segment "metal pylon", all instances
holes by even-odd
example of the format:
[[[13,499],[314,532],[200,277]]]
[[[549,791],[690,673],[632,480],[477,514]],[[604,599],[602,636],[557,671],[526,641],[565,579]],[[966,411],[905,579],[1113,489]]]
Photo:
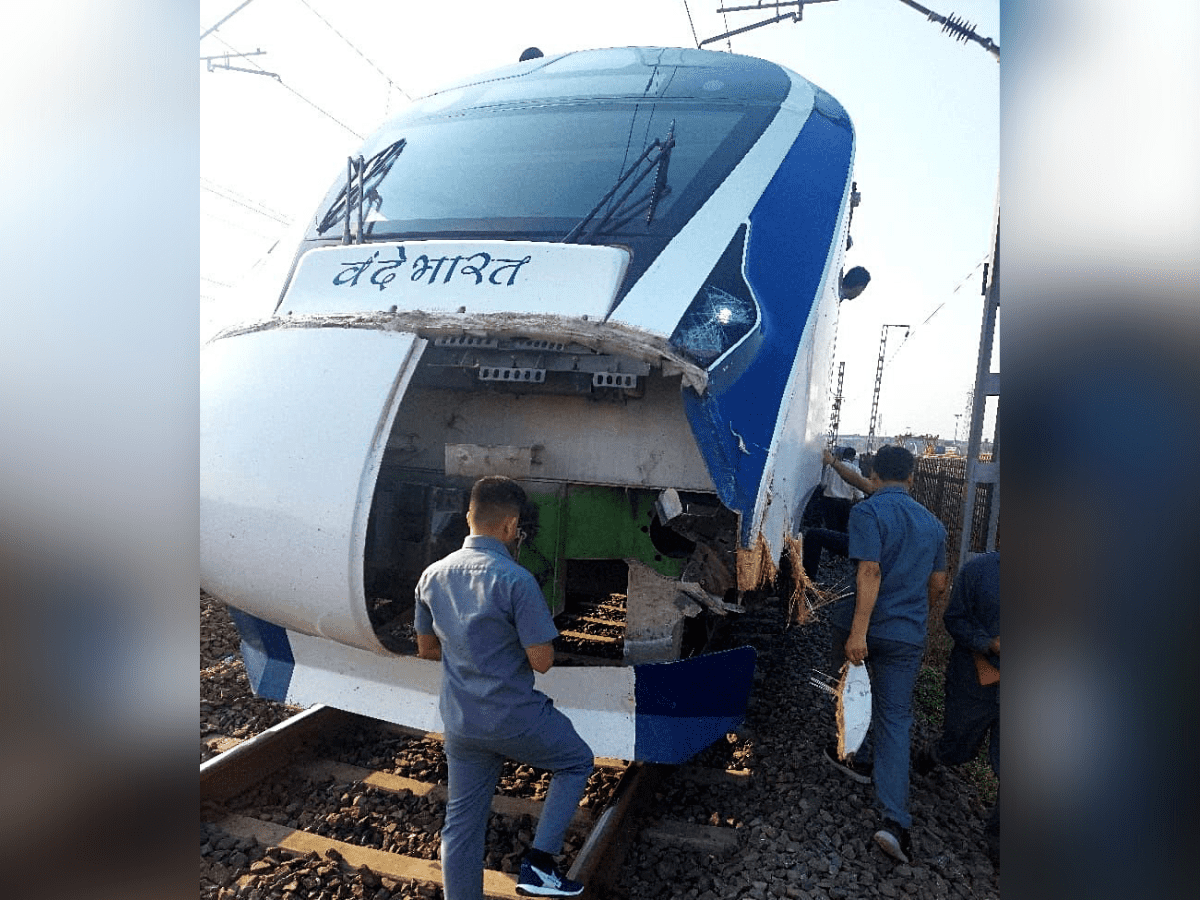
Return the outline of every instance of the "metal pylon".
[[[867,443],[867,451],[874,451],[875,432],[878,420],[878,409],[881,390],[882,375],[885,362],[885,354],[888,328],[903,328],[908,329],[909,325],[899,324],[883,324],[881,332],[880,350],[877,365]]]
[[[836,446],[840,424],[840,414],[843,397],[843,392],[845,361],[840,361],[838,369],[837,386],[835,395],[833,399],[830,421],[830,433],[829,444],[831,448]]]
[[[984,303],[977,369],[969,427],[965,492],[959,554],[959,566],[977,554],[970,549],[979,484],[991,485],[991,500],[984,552],[995,550],[1000,506],[1000,471],[999,420],[1000,372],[990,370],[1000,298],[999,261],[1000,226],[997,210],[993,240],[993,253],[989,268],[990,280],[985,273],[983,289]],[[992,437],[992,452],[990,461],[979,460],[987,397],[997,397],[995,427]]]

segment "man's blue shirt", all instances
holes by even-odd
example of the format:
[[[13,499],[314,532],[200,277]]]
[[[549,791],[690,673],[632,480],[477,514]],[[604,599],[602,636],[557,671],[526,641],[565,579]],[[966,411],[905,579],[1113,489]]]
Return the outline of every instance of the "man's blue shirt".
[[[991,640],[1000,634],[1000,574],[999,551],[979,555],[964,565],[956,578],[950,600],[943,618],[947,630],[957,646],[968,652],[979,652],[988,655],[990,663],[999,667],[999,657],[989,652]]]
[[[550,643],[558,633],[540,589],[532,574],[515,562],[502,542],[492,537],[468,535],[462,548],[428,567],[417,584],[414,623],[417,634],[434,634],[441,643],[443,670],[440,710],[446,730],[455,734],[500,738],[516,737],[531,728],[551,701],[534,687],[534,673],[524,649],[532,645]]]
[[[879,562],[881,573],[881,584],[868,629],[868,636],[923,646],[926,636],[928,604],[927,586],[930,574],[946,570],[946,529],[925,507],[911,498],[901,485],[889,485],[876,490],[869,498],[855,505],[850,512],[848,556],[853,560]],[[834,607],[831,617],[834,624],[849,632],[853,620],[854,597]]]

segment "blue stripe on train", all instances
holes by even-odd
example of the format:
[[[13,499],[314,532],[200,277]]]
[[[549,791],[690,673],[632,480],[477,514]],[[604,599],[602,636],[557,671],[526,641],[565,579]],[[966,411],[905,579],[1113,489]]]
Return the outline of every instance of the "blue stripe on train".
[[[281,702],[285,702],[295,664],[286,629],[229,606],[229,610],[241,637],[241,649],[251,687],[257,696]]]
[[[752,647],[742,647],[664,664],[635,665],[635,757],[642,761],[672,764],[685,762],[743,722],[752,685],[756,654]]]
[[[719,372],[714,372],[709,392],[702,399],[689,389],[684,391],[686,413],[723,504],[743,514],[743,543],[749,543],[753,512],[796,351],[822,279],[833,241],[852,159],[853,131],[843,109],[825,92],[818,90],[816,107],[750,215],[750,237],[746,248],[745,274],[761,306],[763,342],[755,359],[731,385],[722,385]]]

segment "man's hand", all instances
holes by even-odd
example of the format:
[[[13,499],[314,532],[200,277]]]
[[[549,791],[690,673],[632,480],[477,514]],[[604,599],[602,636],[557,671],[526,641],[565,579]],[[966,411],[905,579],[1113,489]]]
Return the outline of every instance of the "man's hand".
[[[418,657],[422,659],[437,661],[441,660],[441,651],[440,642],[436,636],[432,634],[417,634]]]
[[[525,647],[526,654],[532,668],[539,673],[546,673],[554,664],[554,650],[552,642]]]
[[[989,652],[998,656],[1000,655],[1000,637],[997,635],[990,643],[988,647]]]
[[[834,461],[834,457],[828,448],[824,448],[822,457],[824,465],[832,465]]]
[[[852,631],[845,645],[845,657],[852,663],[857,665],[863,663],[867,655],[867,643],[865,633],[859,634]]]
[[[932,573],[927,582],[927,596],[930,610],[936,609],[938,604],[945,595],[949,582],[947,573],[943,571]]]
[[[867,655],[867,637],[872,613],[879,591],[882,575],[879,563],[874,561],[860,560],[857,567],[855,609],[848,639],[845,646],[845,653],[848,660],[855,664],[861,664]]]

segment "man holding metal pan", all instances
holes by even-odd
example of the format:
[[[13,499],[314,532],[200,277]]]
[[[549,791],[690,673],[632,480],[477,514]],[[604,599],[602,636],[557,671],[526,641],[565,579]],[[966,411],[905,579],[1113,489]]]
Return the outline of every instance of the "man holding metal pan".
[[[928,610],[947,588],[945,527],[924,507],[909,496],[916,460],[906,448],[888,445],[877,451],[873,461],[870,497],[854,506],[850,513],[848,555],[857,562],[856,595],[834,606],[831,613],[832,653],[836,671],[844,660],[855,666],[868,664],[871,678],[871,724],[867,741],[854,760],[842,760],[826,751],[831,761],[861,781],[872,780],[883,820],[873,839],[889,856],[906,863],[912,860],[908,803],[913,694],[924,651]]]

